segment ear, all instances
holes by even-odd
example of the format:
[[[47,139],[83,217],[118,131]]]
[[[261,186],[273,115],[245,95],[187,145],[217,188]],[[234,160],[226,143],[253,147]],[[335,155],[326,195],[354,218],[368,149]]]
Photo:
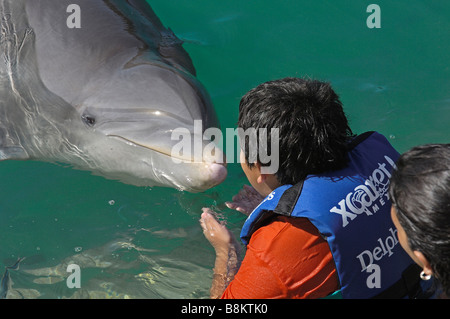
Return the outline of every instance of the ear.
[[[414,254],[419,261],[420,261],[421,265],[420,265],[423,269],[426,275],[432,275],[433,273],[431,266],[429,262],[423,254],[422,252],[418,251],[413,251]]]
[[[261,171],[261,164],[258,162],[255,163],[255,168],[256,168],[258,173],[257,182],[260,184],[264,183],[266,180],[266,176],[267,178],[266,174],[262,174]]]

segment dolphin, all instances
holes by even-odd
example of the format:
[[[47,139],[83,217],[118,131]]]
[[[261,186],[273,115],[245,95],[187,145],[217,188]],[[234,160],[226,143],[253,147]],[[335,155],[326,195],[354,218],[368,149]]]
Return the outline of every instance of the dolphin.
[[[165,28],[145,0],[0,0],[0,160],[33,160],[68,164],[74,168],[90,171],[94,174],[138,186],[164,186],[192,192],[201,192],[222,182],[228,174],[224,162],[216,159],[222,156],[204,154],[200,159],[187,152],[175,155],[171,151],[179,140],[173,138],[172,133],[179,128],[187,129],[195,136],[194,122],[202,124],[202,131],[219,125],[210,97],[198,79],[190,57],[182,47],[182,43],[169,28]],[[200,137],[204,148],[211,142]]]

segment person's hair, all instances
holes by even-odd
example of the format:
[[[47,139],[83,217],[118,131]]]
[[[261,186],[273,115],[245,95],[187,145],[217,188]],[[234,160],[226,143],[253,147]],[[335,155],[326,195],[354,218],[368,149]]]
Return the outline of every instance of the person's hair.
[[[251,90],[241,99],[239,109],[238,127],[243,129],[254,128],[258,130],[262,128],[268,129],[267,147],[271,148],[270,132],[272,128],[279,128],[279,168],[275,175],[281,184],[295,184],[305,179],[308,174],[318,174],[343,168],[348,163],[347,146],[350,139],[354,136],[350,128],[341,103],[338,96],[332,89],[330,84],[316,80],[296,78],[286,78],[264,83]],[[252,168],[254,164],[249,159],[249,151],[248,142],[243,149],[248,167]],[[260,161],[258,155],[258,163],[265,165]]]
[[[450,297],[450,144],[430,144],[415,147],[403,154],[397,162],[390,181],[389,194],[392,203],[396,209],[397,219],[407,235],[409,245],[412,250],[421,252],[431,265],[433,273],[440,283],[446,295]]]

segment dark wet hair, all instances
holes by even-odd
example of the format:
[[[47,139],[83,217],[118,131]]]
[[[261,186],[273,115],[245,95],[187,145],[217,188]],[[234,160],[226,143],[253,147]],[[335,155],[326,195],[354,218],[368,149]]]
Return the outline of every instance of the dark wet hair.
[[[338,96],[333,90],[329,83],[314,80],[295,78],[286,78],[278,80],[266,82],[249,91],[240,101],[238,127],[246,130],[252,127],[257,129],[266,128],[270,134],[270,128],[279,128],[279,169],[275,175],[281,184],[295,184],[306,178],[310,174],[318,174],[343,168],[347,163],[347,145],[349,140],[353,135]],[[248,144],[247,142],[244,151],[247,164],[250,168],[254,165],[250,160]],[[271,145],[269,135],[267,145]]]
[[[396,209],[398,221],[404,230],[408,238],[409,245],[413,251],[420,251],[430,263],[435,276],[439,281],[446,295],[450,297],[450,144],[429,144],[415,147],[402,155],[397,163],[397,167],[393,172],[390,183],[389,193],[391,201]]]

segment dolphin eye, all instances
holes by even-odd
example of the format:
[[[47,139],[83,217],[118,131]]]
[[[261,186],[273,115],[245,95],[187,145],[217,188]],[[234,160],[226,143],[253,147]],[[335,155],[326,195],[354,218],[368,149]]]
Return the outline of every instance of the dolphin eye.
[[[94,117],[88,115],[84,115],[83,114],[82,119],[84,122],[85,123],[89,126],[91,126],[91,127],[95,125],[96,121]]]

